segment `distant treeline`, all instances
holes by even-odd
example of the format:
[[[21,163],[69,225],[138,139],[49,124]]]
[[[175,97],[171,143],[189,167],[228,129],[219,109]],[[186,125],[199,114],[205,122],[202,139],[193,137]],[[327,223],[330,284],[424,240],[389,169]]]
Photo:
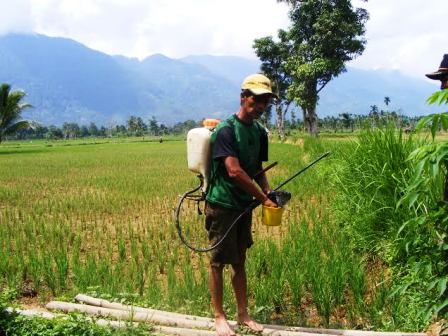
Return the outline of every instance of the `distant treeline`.
[[[202,121],[187,120],[183,122],[179,122],[170,127],[158,122],[154,116],[146,124],[141,117],[131,116],[125,124],[105,125],[98,126],[92,122],[87,125],[80,125],[74,122],[67,122],[60,126],[51,125],[47,126],[35,122],[31,122],[32,127],[28,129],[17,132],[15,136],[9,136],[9,139],[46,139],[51,140],[81,138],[86,137],[117,137],[140,136],[148,136],[185,135],[190,129],[202,126]],[[406,131],[412,131],[415,124],[423,117],[410,117],[398,114],[396,112],[378,111],[373,108],[371,112],[367,115],[359,115],[347,113],[342,113],[337,116],[329,116],[318,119],[318,125],[320,132],[352,132],[367,125],[374,127],[384,125],[393,121],[397,128],[402,128]],[[295,117],[293,112],[290,119],[285,121],[285,131],[298,130],[304,130],[304,125],[302,120]],[[277,125],[262,118],[261,123],[270,130],[275,130]]]
[[[154,117],[146,124],[141,117],[131,116],[125,124],[112,124],[105,126],[104,125],[98,126],[93,122],[87,125],[80,125],[75,122],[67,122],[60,126],[51,125],[47,126],[35,122],[31,122],[31,128],[17,132],[15,136],[10,136],[9,139],[46,139],[50,140],[67,139],[90,137],[116,137],[143,136],[147,135],[152,136],[177,135],[185,134],[191,129],[202,125],[202,121],[197,121],[189,120],[177,123],[170,127],[158,122]]]

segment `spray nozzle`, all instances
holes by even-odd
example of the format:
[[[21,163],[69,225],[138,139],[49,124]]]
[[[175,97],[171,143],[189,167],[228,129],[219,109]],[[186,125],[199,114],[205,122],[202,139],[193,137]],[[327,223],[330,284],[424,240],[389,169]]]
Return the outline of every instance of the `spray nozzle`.
[[[291,193],[286,191],[280,190],[276,191],[272,191],[267,194],[269,195],[267,195],[270,200],[274,202],[280,207],[282,207],[286,205],[291,198]]]

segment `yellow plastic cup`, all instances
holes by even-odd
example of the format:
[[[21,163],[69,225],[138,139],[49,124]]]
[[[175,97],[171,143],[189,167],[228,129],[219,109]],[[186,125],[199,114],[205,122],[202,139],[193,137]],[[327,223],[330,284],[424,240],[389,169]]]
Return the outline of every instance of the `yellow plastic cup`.
[[[262,223],[263,225],[272,226],[277,226],[281,225],[282,216],[284,209],[285,208],[279,207],[274,207],[262,206]]]

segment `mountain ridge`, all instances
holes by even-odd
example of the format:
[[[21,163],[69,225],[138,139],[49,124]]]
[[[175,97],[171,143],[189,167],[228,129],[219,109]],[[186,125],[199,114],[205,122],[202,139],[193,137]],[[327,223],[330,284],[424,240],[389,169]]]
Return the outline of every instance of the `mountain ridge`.
[[[130,115],[140,116],[145,120],[155,117],[158,121],[169,124],[189,119],[198,120],[205,117],[225,118],[239,108],[239,84],[247,74],[257,72],[259,61],[232,56],[193,55],[178,59],[173,59],[161,54],[151,55],[142,60],[118,55],[111,56],[89,48],[71,39],[38,35],[11,34],[0,37],[0,82],[10,83],[14,89],[23,89],[28,95],[25,99],[35,107],[24,112],[23,117],[43,123],[60,125],[64,122],[76,122],[83,124],[94,122],[101,125],[125,123]],[[385,95],[391,98],[391,104],[386,107],[410,115],[425,114],[435,111],[425,104],[426,98],[438,88],[422,80],[414,79],[397,72],[371,71],[349,68],[347,72],[332,80],[322,92],[317,110],[320,117],[348,112],[355,114],[367,114],[371,105],[377,105],[381,110]],[[301,116],[300,111],[296,111],[296,115]]]

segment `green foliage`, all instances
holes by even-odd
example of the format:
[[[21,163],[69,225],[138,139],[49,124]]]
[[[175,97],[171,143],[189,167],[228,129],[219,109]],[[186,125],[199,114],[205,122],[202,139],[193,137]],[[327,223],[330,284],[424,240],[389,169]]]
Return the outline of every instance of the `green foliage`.
[[[273,89],[277,96],[275,100],[275,105],[277,121],[277,128],[281,139],[283,142],[285,135],[285,116],[292,101],[287,96],[287,92],[288,88],[291,83],[291,78],[285,68],[290,46],[283,40],[276,42],[270,37],[263,37],[254,41],[253,47],[255,50],[256,54],[262,62],[261,69],[271,80],[273,84]],[[280,30],[279,36],[285,36],[286,32]]]
[[[345,71],[345,62],[350,61],[363,52],[365,41],[362,37],[365,32],[364,25],[368,18],[367,12],[363,9],[353,9],[350,0],[339,1],[319,0],[307,0],[297,4],[290,10],[290,17],[293,23],[288,33],[288,38],[291,44],[290,56],[287,61],[286,68],[292,79],[292,84],[288,90],[288,95],[303,109],[305,122],[309,124],[308,128],[310,132],[314,133],[312,129],[316,116],[316,107],[319,93],[331,79]]]
[[[4,288],[0,294],[0,335],[17,336],[120,336],[131,335],[140,336],[151,335],[149,326],[140,325],[136,327],[131,324],[126,325],[124,329],[113,329],[96,325],[95,320],[77,313],[70,314],[66,317],[60,317],[50,320],[38,317],[31,318],[21,315],[16,312],[7,312],[6,309],[18,296],[16,290],[9,288]]]
[[[448,316],[448,291],[447,287],[448,275],[448,197],[447,193],[448,183],[448,146],[446,142],[434,143],[435,136],[438,129],[448,130],[448,112],[436,114],[423,118],[419,123],[416,129],[420,130],[429,125],[433,142],[429,144],[419,147],[409,155],[409,159],[415,166],[408,188],[398,204],[400,206],[406,206],[413,213],[413,217],[404,223],[397,234],[397,259],[404,264],[401,270],[405,275],[404,280],[398,288],[399,293],[404,293],[416,286],[425,288],[429,299],[424,308],[426,320],[433,316]],[[448,103],[448,90],[443,90],[432,95],[427,101],[431,104]]]
[[[416,127],[416,131],[422,131],[426,127],[430,127],[431,134],[433,141],[435,137],[436,133],[439,129],[448,130],[448,111],[443,113],[435,114],[427,116],[421,119],[418,123]],[[437,104],[440,105],[444,104],[448,104],[448,90],[442,90],[434,93],[427,99],[427,103],[431,105]]]
[[[6,135],[13,134],[21,130],[29,127],[29,122],[21,120],[21,114],[24,109],[31,107],[31,105],[26,103],[21,103],[21,102],[25,95],[25,93],[21,91],[10,92],[11,88],[9,84],[1,84],[0,89],[0,144]]]
[[[317,135],[317,126],[316,105],[318,101],[318,94],[330,80],[345,71],[345,62],[349,61],[362,53],[364,49],[365,41],[362,37],[366,31],[364,25],[368,18],[366,10],[359,8],[354,10],[350,0],[337,1],[323,0],[307,0],[303,1],[283,1],[289,3],[291,8],[289,14],[292,24],[288,31],[280,30],[278,36],[280,42],[274,42],[271,36],[255,40],[254,46],[257,55],[262,62],[262,70],[272,77],[276,83],[280,97],[287,102],[293,101],[303,109],[305,125],[311,134]]]
[[[396,302],[388,308],[388,316],[393,316],[393,322],[406,328],[422,329],[429,321],[432,315],[441,312],[446,304],[446,282],[448,257],[447,250],[447,206],[439,207],[436,212],[430,210],[435,202],[441,198],[441,187],[440,170],[433,168],[432,164],[438,161],[428,157],[434,152],[427,152],[428,144],[423,144],[412,137],[406,137],[390,123],[386,128],[367,128],[360,135],[358,139],[344,155],[340,170],[336,175],[336,185],[339,191],[335,203],[339,221],[345,230],[353,239],[358,249],[367,250],[372,260],[378,256],[391,268],[392,282],[389,291],[385,293],[386,300]]]
[[[96,325],[91,319],[79,314],[71,314],[66,318],[60,318],[49,320],[37,317],[31,318],[12,313],[4,316],[0,321],[0,332],[4,332],[7,336],[121,336],[130,335],[140,336],[151,335],[147,328],[143,327],[134,327],[130,325],[123,329],[113,329]]]

